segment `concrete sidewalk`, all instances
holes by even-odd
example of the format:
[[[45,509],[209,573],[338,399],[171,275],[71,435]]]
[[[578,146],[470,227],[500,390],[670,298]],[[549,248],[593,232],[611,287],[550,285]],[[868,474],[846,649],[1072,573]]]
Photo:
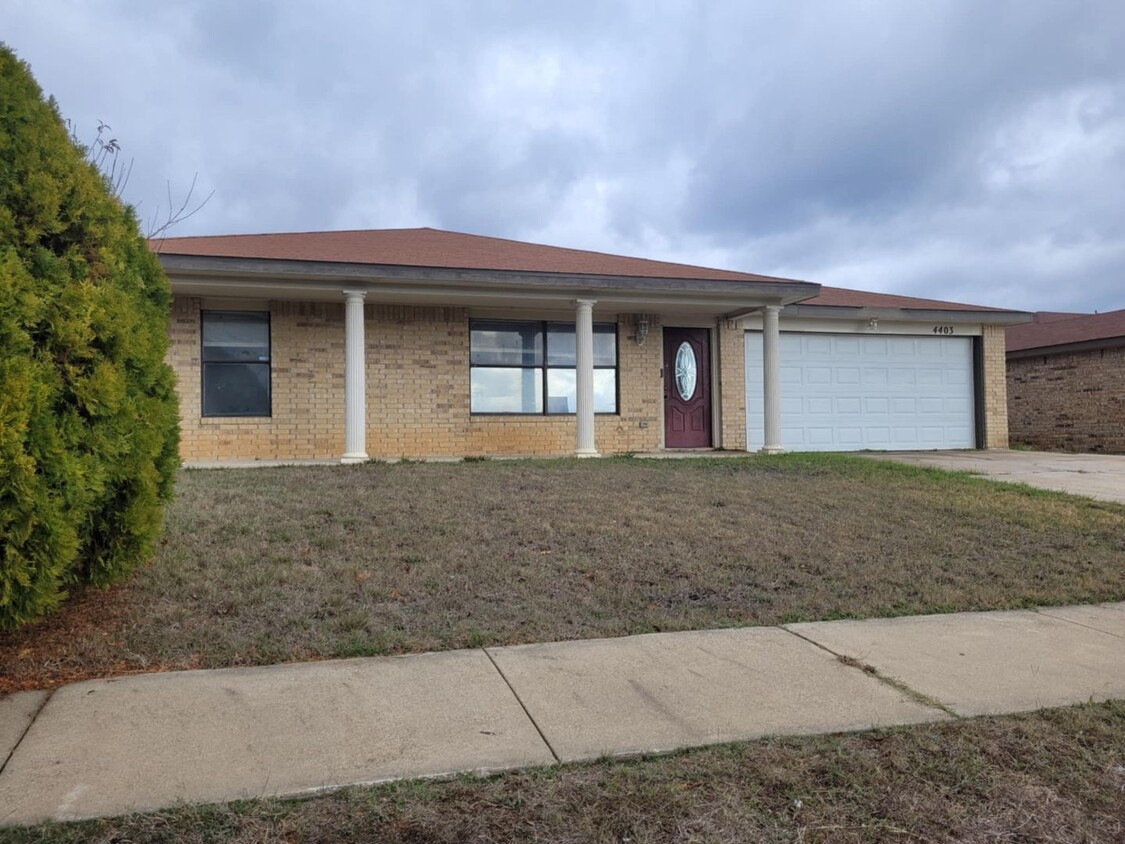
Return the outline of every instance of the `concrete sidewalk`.
[[[969,451],[893,452],[858,452],[858,456],[954,471],[966,471],[1003,482],[1022,483],[1035,487],[1125,504],[1125,455],[1081,454],[994,449]]]
[[[270,795],[301,795],[348,785],[662,751],[773,734],[827,733],[1125,697],[1125,603],[1028,611],[964,614],[662,634],[394,657],[146,675],[73,684],[53,692],[16,693],[0,703],[0,825],[78,819],[157,809],[183,802],[209,802]]]

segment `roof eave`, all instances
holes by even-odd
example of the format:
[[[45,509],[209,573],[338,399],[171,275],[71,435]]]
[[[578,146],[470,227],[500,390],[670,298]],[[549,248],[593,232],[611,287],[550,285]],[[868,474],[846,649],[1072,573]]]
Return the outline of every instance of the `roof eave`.
[[[173,277],[207,276],[216,279],[272,278],[326,284],[331,282],[351,285],[409,281],[423,286],[455,283],[468,287],[479,285],[495,289],[507,287],[524,290],[591,292],[612,291],[746,295],[769,299],[783,305],[817,296],[821,285],[797,280],[748,280],[669,278],[430,267],[295,260],[245,258],[168,254],[158,256],[166,272]]]
[[[1049,345],[1007,350],[1007,358],[1013,360],[1024,358],[1091,351],[1125,347],[1125,336],[1100,338]]]

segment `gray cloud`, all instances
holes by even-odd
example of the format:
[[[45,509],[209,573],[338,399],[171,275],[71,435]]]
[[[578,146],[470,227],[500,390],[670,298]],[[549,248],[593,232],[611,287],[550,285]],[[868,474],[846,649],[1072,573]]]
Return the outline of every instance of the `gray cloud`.
[[[219,2],[152,4],[13,1],[6,9],[5,37],[86,137],[105,119],[136,164],[127,194],[146,218],[165,202],[167,181],[181,192],[198,172],[200,196],[216,191],[206,208],[175,230],[180,234],[426,225],[799,277],[832,284],[1031,309],[1107,309],[1125,306],[1125,58],[1125,7],[1110,1],[1026,0],[984,3],[819,2],[775,4],[661,2],[535,4],[519,2]]]

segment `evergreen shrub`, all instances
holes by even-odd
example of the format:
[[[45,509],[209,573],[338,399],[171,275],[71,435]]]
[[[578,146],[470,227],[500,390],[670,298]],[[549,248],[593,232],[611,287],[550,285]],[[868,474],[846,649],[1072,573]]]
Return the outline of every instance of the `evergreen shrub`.
[[[105,584],[123,576],[148,558],[162,527],[162,507],[171,497],[178,460],[178,411],[172,372],[164,361],[171,297],[169,284],[140,230],[135,213],[115,196],[112,187],[71,138],[53,100],[45,100],[27,65],[0,43],[0,626],[12,627],[56,608],[72,584]]]

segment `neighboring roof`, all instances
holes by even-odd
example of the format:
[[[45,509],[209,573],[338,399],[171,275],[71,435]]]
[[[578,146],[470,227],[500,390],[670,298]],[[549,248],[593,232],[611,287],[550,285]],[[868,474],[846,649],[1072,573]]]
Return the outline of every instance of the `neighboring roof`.
[[[799,303],[800,307],[811,306],[861,308],[891,308],[915,310],[935,310],[958,311],[991,312],[1006,313],[1010,310],[897,295],[862,291],[850,289],[822,286],[819,295]]]
[[[1125,309],[1097,314],[1061,314],[1046,312],[1034,314],[1033,322],[1006,328],[1006,346],[1008,352],[1045,348],[1110,339],[1125,338]]]
[[[153,249],[163,255],[175,255],[304,261],[374,265],[548,273],[555,274],[722,281],[789,282],[795,280],[637,258],[425,228],[181,237],[153,241]]]

